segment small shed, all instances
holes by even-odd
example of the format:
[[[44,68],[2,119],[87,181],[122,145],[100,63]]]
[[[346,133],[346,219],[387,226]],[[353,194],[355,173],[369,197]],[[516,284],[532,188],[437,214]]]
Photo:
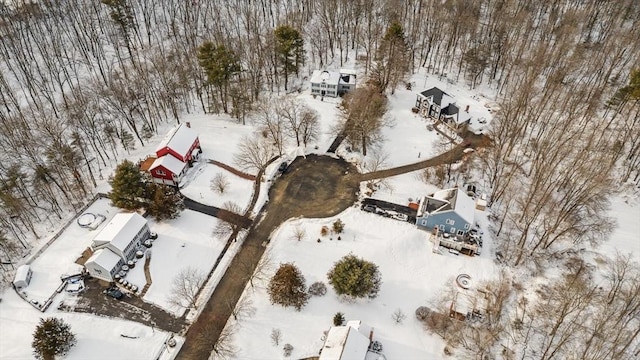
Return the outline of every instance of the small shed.
[[[32,275],[32,271],[29,265],[22,265],[17,269],[13,284],[15,288],[25,288],[29,285]]]

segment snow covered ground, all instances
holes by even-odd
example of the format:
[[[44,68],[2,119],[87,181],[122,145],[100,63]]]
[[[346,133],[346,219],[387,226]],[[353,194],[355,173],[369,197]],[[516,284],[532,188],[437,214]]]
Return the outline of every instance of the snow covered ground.
[[[196,171],[198,172],[190,182],[180,191],[185,195],[194,200],[204,204],[221,208],[227,202],[232,202],[236,204],[243,210],[249,205],[252,195],[254,182],[246,179],[241,178],[230,172],[215,165],[206,163],[200,165]],[[229,183],[225,191],[221,194],[211,189],[211,180],[218,174],[223,174]]]
[[[218,220],[207,215],[185,209],[177,219],[165,221],[159,223],[151,220],[149,225],[152,231],[156,232],[158,236],[150,250],[151,254],[151,261],[149,266],[152,278],[152,284],[143,298],[179,316],[185,311],[170,304],[168,296],[171,290],[174,277],[184,268],[191,267],[205,275],[210,273],[215,261],[224,247],[226,239],[215,238],[212,232]],[[141,289],[146,283],[143,264],[143,258],[136,267],[127,274],[126,280],[136,285]]]
[[[453,286],[453,278],[462,273],[470,274],[475,282],[496,276],[497,268],[490,258],[458,256],[447,253],[440,255],[432,252],[433,245],[428,239],[428,233],[417,229],[414,225],[385,218],[351,207],[335,218],[291,220],[280,227],[273,235],[268,251],[275,271],[279,263],[292,262],[301,269],[308,285],[320,280],[328,284],[328,293],[322,297],[312,297],[307,305],[299,313],[294,309],[271,305],[265,289],[266,284],[257,289],[247,288],[244,295],[250,297],[256,310],[255,315],[240,321],[238,332],[234,338],[237,346],[241,351],[237,358],[248,359],[281,358],[283,343],[290,343],[294,348],[291,358],[301,358],[316,355],[322,346],[322,335],[332,324],[333,315],[337,312],[344,312],[346,320],[360,320],[375,328],[374,338],[383,343],[385,356],[390,359],[424,359],[439,358],[444,344],[437,338],[426,333],[413,314],[417,307],[430,304],[439,289],[446,284]],[[350,252],[379,266],[383,283],[378,298],[351,303],[341,302],[327,282],[326,274],[334,263]],[[324,225],[330,226],[337,217],[345,223],[345,231],[339,241],[336,236],[320,237],[320,228]],[[271,343],[270,336],[271,328],[279,328],[283,334],[281,345],[275,348]],[[304,240],[298,241],[291,239],[296,226],[304,226],[307,234]],[[391,314],[398,309],[408,316],[402,324],[395,324]]]
[[[64,359],[68,360],[105,359],[156,359],[165,346],[164,342],[169,338],[170,334],[130,321],[118,319],[112,319],[88,314],[70,313],[59,312],[43,314],[18,297],[10,288],[4,292],[0,310],[0,359],[32,359],[31,336],[41,318],[54,316],[60,318],[70,325],[72,331],[76,336],[77,344]],[[121,335],[132,337],[128,338]]]
[[[96,230],[91,230],[87,228],[81,228],[74,220],[69,226],[41,255],[34,259],[30,265],[33,273],[31,281],[28,287],[23,290],[27,297],[42,304],[50,297],[61,284],[60,276],[71,271],[68,270],[78,267],[75,262],[86,248],[90,246],[93,239],[100,231],[120,210],[111,206],[109,199],[99,199],[88,208],[84,213],[101,214],[107,218]]]

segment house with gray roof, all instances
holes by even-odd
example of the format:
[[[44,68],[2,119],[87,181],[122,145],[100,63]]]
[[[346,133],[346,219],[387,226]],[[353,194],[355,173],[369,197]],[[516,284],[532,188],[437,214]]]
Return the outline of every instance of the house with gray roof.
[[[467,233],[471,229],[474,222],[475,210],[475,201],[470,197],[460,188],[453,188],[439,191],[431,195],[423,197],[420,201],[416,218],[416,225],[420,228],[430,231],[437,227],[440,232],[449,233],[453,235],[461,236]]]

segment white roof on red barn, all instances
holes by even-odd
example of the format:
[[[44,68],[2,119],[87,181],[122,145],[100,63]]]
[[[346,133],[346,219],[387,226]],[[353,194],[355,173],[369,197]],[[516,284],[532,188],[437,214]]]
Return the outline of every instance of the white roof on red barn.
[[[160,166],[161,166],[168,170],[172,173],[177,175],[180,174],[187,165],[187,164],[176,158],[172,154],[167,154],[156,159],[148,170],[152,170]]]
[[[186,158],[191,147],[198,137],[198,133],[192,129],[185,125],[187,124],[183,123],[170,130],[157,147],[156,153],[166,147],[172,150],[181,156]]]
[[[116,248],[123,251],[126,247],[135,237],[140,230],[146,225],[147,221],[146,219],[137,213],[120,213],[115,215],[113,219],[104,227],[93,241],[109,242]]]

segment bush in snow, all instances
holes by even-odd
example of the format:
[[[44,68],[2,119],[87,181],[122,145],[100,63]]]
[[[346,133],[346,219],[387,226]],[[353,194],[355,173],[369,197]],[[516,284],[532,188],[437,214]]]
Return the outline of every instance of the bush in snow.
[[[350,254],[337,261],[327,275],[330,283],[338,295],[343,295],[354,298],[361,298],[366,297],[372,299],[377,297],[382,282],[378,266],[373,263],[357,257],[352,254]]]
[[[401,309],[396,309],[392,316],[393,319],[396,324],[401,324],[404,320],[406,317],[406,316],[402,311]]]
[[[284,356],[287,357],[291,356],[292,350],[293,350],[293,346],[290,344],[285,344],[283,348]]]
[[[275,275],[271,279],[269,283],[268,290],[270,300],[272,304],[279,304],[286,307],[291,306],[295,307],[299,312],[308,301],[309,295],[306,291],[305,278],[297,267],[291,263],[281,264]]]
[[[34,350],[35,357],[39,359],[54,359],[58,355],[65,355],[76,343],[75,335],[70,331],[70,326],[60,319],[51,317],[53,318],[41,319],[33,334],[32,346]]]
[[[326,226],[322,226],[322,227],[320,232],[322,237],[327,236],[329,232],[329,228]]]
[[[309,294],[313,296],[323,296],[326,294],[327,290],[326,286],[323,282],[319,281],[314,283],[309,287]]]
[[[333,232],[337,234],[338,234],[343,232],[344,228],[344,223],[339,219],[338,219],[332,224]]]
[[[429,315],[431,311],[428,307],[424,306],[421,306],[417,308],[415,312],[415,315],[418,320],[422,322],[425,322]]]
[[[334,327],[335,326],[340,326],[344,324],[345,322],[345,318],[343,314],[344,313],[338,312],[334,315],[333,320]]]

